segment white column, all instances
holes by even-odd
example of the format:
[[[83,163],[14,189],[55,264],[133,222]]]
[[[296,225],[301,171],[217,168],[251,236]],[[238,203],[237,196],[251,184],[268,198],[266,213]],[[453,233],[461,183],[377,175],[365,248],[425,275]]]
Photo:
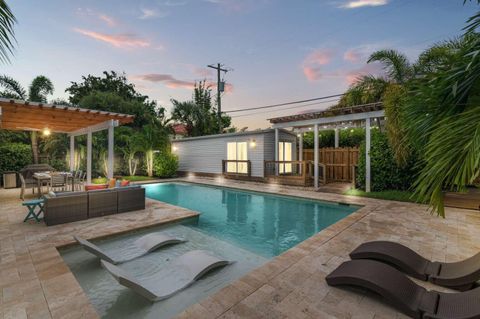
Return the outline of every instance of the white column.
[[[365,176],[366,184],[365,188],[366,192],[370,192],[371,190],[371,172],[370,151],[371,145],[370,122],[370,118],[366,118],[366,155],[365,153],[366,159],[366,169]]]
[[[278,161],[279,159],[278,147],[279,141],[279,130],[277,127],[275,130],[275,140],[274,153],[275,151],[274,157],[275,161]],[[275,175],[278,175],[278,170],[279,166],[278,163],[275,163]]]
[[[92,132],[90,131],[88,131],[87,136],[87,184],[91,184],[92,174]]]
[[[334,131],[335,133],[335,148],[338,148],[339,146],[339,129],[337,128],[336,127]]]
[[[74,143],[75,137],[72,135],[70,135],[70,171],[72,171],[73,172],[75,168],[75,162],[74,164],[75,158],[75,148]]]
[[[112,119],[108,128],[108,163],[107,178],[109,179],[113,178],[114,170],[114,128],[113,121]]]
[[[319,168],[318,164],[319,164],[319,153],[318,128],[318,124],[315,124],[314,127],[314,187],[318,189],[319,183]]]
[[[303,161],[303,132],[301,132],[299,136],[299,155],[298,159],[299,161]]]

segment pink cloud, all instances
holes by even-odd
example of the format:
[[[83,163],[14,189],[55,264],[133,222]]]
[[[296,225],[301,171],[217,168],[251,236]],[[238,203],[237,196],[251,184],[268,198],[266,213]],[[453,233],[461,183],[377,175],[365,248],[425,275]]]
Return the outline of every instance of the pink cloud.
[[[323,77],[321,65],[322,66],[329,64],[333,56],[333,51],[328,49],[318,49],[313,51],[305,57],[302,67],[303,73],[308,81],[316,81]]]
[[[104,14],[100,14],[99,16],[98,14],[98,18],[106,23],[108,26],[113,27],[117,25],[117,22],[114,18]]]
[[[347,50],[344,54],[344,60],[354,63],[356,63],[360,62],[363,57],[363,54],[355,50],[351,49],[352,50]]]
[[[177,88],[184,89],[193,90],[195,86],[195,81],[180,80],[169,74],[151,73],[153,74],[148,74],[138,75],[132,78],[140,80],[157,83],[164,83],[166,87],[173,89],[179,89]],[[233,91],[233,85],[228,83],[225,86],[225,92],[230,93]],[[216,82],[207,81],[206,84],[207,86],[212,88],[212,90],[216,90]]]
[[[99,41],[105,42],[115,47],[120,48],[129,48],[148,47],[150,46],[150,42],[141,38],[137,37],[136,35],[130,34],[116,34],[112,35],[93,31],[77,28],[75,28],[74,31],[81,34]]]

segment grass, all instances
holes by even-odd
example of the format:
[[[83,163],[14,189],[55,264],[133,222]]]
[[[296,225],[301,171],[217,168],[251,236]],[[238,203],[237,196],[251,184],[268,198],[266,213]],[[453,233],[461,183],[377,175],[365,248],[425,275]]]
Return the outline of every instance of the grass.
[[[345,195],[358,196],[362,197],[366,197],[378,199],[391,200],[406,202],[417,202],[417,200],[413,197],[413,193],[406,191],[392,190],[376,192],[372,192],[368,193],[364,191],[356,189],[350,189],[343,193]]]
[[[122,176],[121,179],[128,180],[132,182],[146,181],[150,180],[155,179],[154,177],[142,176]],[[109,181],[108,180],[106,177],[102,177],[100,178],[96,178],[92,179],[92,183],[95,184],[105,184]]]

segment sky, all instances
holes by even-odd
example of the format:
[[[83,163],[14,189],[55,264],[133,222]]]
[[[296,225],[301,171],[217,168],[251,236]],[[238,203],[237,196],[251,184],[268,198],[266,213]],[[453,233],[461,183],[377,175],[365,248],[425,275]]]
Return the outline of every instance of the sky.
[[[463,0],[200,0],[141,0],[137,1],[117,0],[13,0],[7,1],[18,20],[16,28],[17,48],[10,65],[2,65],[2,73],[12,76],[26,87],[37,74],[51,78],[56,90],[50,99],[67,99],[65,88],[85,75],[100,75],[107,70],[124,72],[137,89],[170,111],[171,99],[190,100],[194,82],[204,79],[215,85],[216,75],[207,65],[221,62],[230,71],[223,77],[227,83],[226,91],[222,97],[222,111],[234,110],[313,98],[343,93],[358,76],[367,74],[382,75],[381,65],[366,64],[369,54],[379,49],[395,49],[405,53],[413,62],[420,52],[437,42],[460,35],[466,19],[479,9],[473,2],[462,6]],[[257,129],[270,127],[268,118],[324,109],[336,101],[327,101],[260,111],[250,111],[231,113],[233,125],[239,128]]]

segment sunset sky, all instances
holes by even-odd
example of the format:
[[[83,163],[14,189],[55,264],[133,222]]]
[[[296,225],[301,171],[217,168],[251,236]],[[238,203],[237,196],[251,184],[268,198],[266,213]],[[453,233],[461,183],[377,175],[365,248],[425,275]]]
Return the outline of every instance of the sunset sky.
[[[205,65],[220,62],[233,70],[224,77],[229,85],[223,99],[223,107],[225,111],[342,93],[359,74],[379,74],[381,70],[378,65],[365,63],[369,54],[377,49],[393,48],[405,53],[413,60],[421,51],[434,43],[460,34],[465,21],[477,7],[475,3],[462,6],[463,0],[282,0],[170,0],[130,1],[108,0],[97,1],[33,0],[7,1],[19,22],[16,28],[18,47],[11,64],[3,67],[2,72],[17,79],[26,87],[34,76],[42,74],[50,78],[55,86],[54,98],[66,98],[65,89],[71,81],[80,81],[82,75],[99,75],[105,70],[124,72],[140,91],[167,108],[171,107],[170,99],[186,100],[190,98],[194,81],[204,79],[215,81],[215,75]],[[233,124],[239,128],[247,126],[251,129],[268,127],[267,118],[325,108],[329,104],[308,104],[299,108],[286,107],[282,110],[238,113],[233,118]]]

